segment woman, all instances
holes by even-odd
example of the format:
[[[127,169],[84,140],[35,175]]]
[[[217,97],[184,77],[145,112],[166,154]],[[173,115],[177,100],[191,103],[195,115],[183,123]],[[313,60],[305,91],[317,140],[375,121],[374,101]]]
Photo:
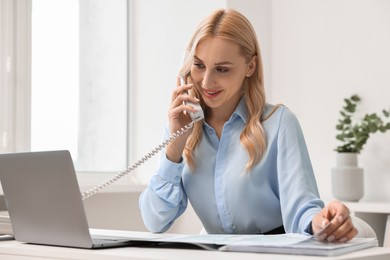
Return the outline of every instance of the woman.
[[[349,216],[349,210],[341,203],[336,201],[324,206],[319,196],[309,156],[301,129],[295,115],[282,105],[274,106],[265,102],[264,84],[260,51],[255,33],[250,23],[243,15],[233,10],[218,10],[203,21],[195,32],[187,48],[187,53],[180,75],[185,77],[188,83],[180,85],[173,91],[169,115],[169,128],[166,132],[167,137],[191,122],[187,112],[197,112],[188,102],[200,104],[204,110],[205,118],[195,123],[193,128],[169,144],[162,156],[157,172],[152,178],[148,187],[140,196],[140,209],[145,224],[151,232],[165,232],[185,210],[189,199],[195,211],[208,233],[266,234],[285,233],[318,234],[320,238],[330,241],[347,241],[353,238],[357,233]],[[195,96],[187,94],[191,90]]]

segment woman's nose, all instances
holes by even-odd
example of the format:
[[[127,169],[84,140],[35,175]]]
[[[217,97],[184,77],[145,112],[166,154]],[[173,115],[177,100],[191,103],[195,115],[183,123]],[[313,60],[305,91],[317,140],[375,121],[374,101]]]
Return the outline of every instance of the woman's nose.
[[[210,88],[213,84],[214,76],[211,70],[206,70],[203,75],[202,84],[203,87],[206,87]]]

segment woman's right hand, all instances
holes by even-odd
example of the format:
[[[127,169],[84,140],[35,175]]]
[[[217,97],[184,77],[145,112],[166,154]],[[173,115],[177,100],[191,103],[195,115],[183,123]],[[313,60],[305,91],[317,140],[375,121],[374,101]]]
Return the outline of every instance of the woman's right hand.
[[[191,105],[184,104],[186,103],[184,102],[199,103],[199,100],[186,93],[193,87],[193,84],[185,84],[180,86],[179,80],[178,78],[177,87],[172,94],[168,117],[169,116],[170,135],[183,128],[192,121],[191,118],[186,111],[197,112]],[[181,136],[177,138],[172,142],[167,145],[166,151],[166,155],[168,159],[174,162],[179,163],[181,159],[185,144],[188,137],[191,133],[193,129],[191,129],[185,133]]]

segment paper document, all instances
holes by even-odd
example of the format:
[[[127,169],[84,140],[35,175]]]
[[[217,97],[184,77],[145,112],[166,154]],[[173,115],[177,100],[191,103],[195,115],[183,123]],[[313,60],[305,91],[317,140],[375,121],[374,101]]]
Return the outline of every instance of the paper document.
[[[219,250],[224,251],[256,252],[261,253],[270,253],[289,254],[306,255],[329,256],[335,256],[371,247],[378,246],[377,238],[356,238],[348,242],[343,243],[339,242],[325,242],[317,239],[317,238],[296,234],[286,234],[284,235],[277,235],[257,236],[250,239],[245,239],[233,242],[219,248]]]
[[[162,234],[154,234],[146,232],[126,232],[120,233],[116,232],[115,236],[119,236],[145,242],[144,244],[138,244],[139,246],[154,247],[193,248],[211,250],[249,252],[256,253],[269,253],[288,254],[307,255],[330,256],[335,256],[367,248],[379,245],[376,238],[356,238],[346,243],[328,242],[321,241],[314,237],[304,235],[296,234],[266,235],[227,235],[223,234],[207,235],[188,235],[164,233]]]

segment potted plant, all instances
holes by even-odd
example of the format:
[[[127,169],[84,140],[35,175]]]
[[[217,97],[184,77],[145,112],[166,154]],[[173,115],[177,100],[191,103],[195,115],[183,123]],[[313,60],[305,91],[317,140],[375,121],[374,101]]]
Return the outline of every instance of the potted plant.
[[[383,133],[390,129],[390,110],[382,110],[382,113],[379,117],[376,113],[366,114],[360,119],[355,118],[356,107],[361,98],[357,95],[353,95],[349,98],[344,99],[344,105],[340,112],[341,117],[336,125],[337,132],[336,139],[342,143],[335,148],[337,152],[337,164],[332,170],[332,187],[333,195],[340,200],[351,201],[359,201],[364,195],[363,168],[358,167],[357,156],[363,149],[364,146],[371,135],[377,132],[381,132]]]

